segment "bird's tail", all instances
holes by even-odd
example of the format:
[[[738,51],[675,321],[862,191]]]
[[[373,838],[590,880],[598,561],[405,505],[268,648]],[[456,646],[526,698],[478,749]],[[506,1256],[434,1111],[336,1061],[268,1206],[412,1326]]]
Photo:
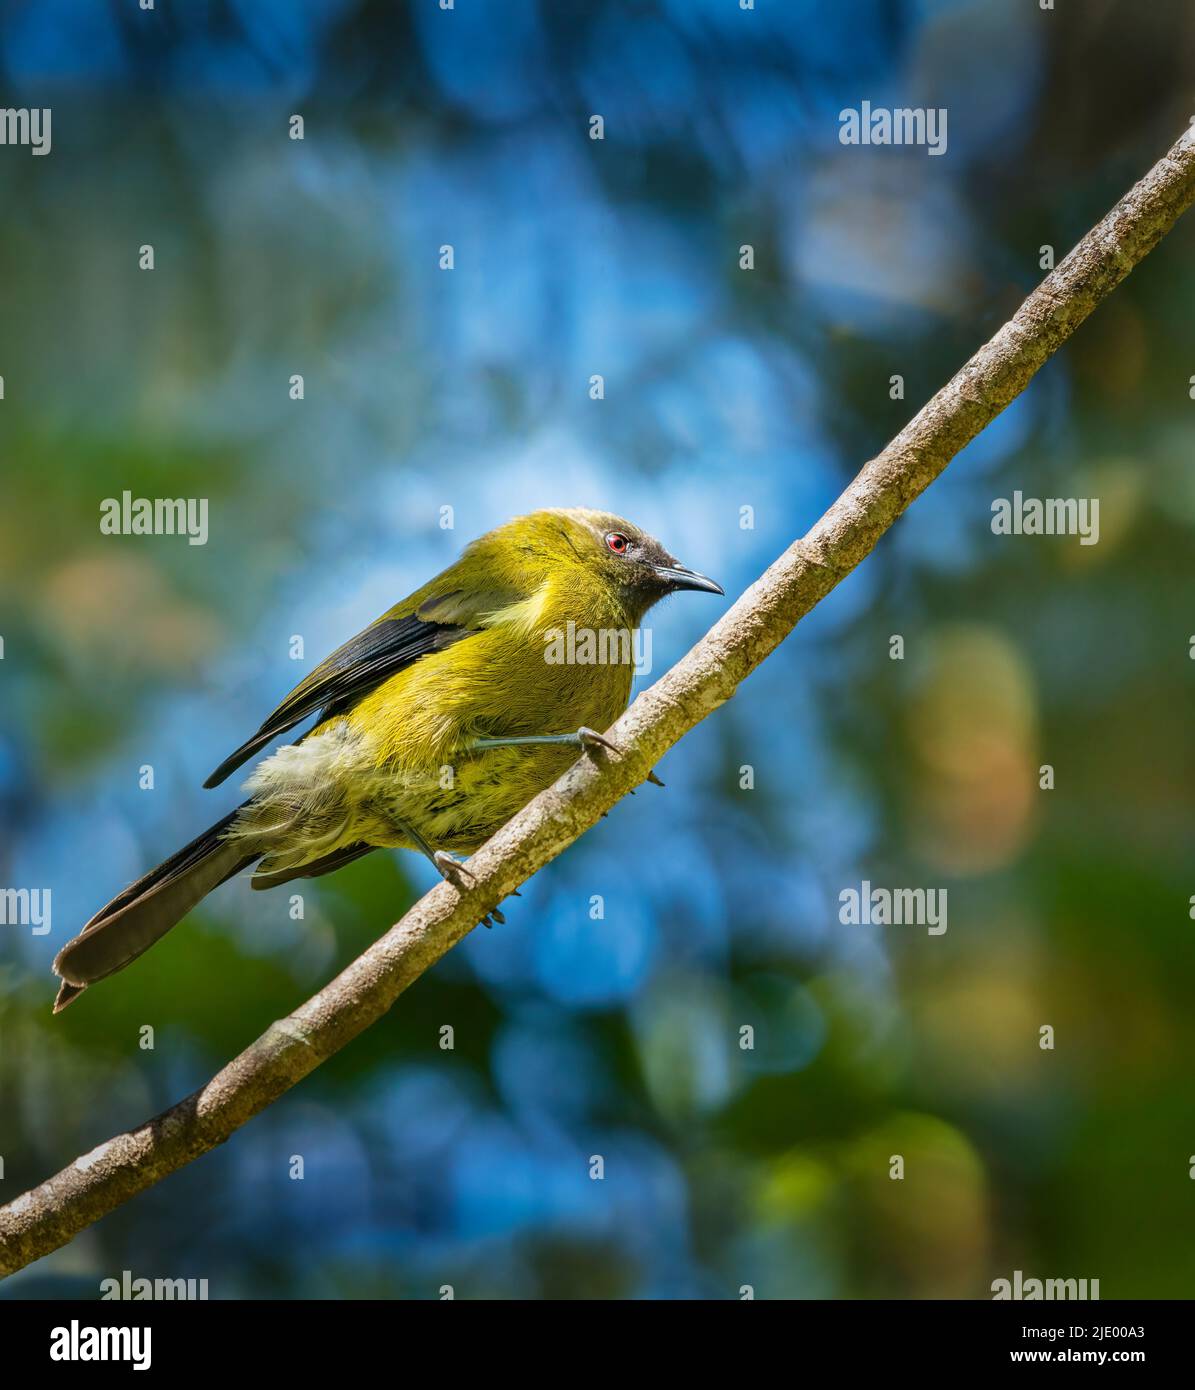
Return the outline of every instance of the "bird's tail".
[[[57,955],[53,968],[63,980],[53,1010],[59,1012],[90,985],[122,969],[150,947],[216,887],[258,859],[258,853],[248,852],[244,841],[230,841],[224,837],[239,813],[238,808],[124,891],[97,913]]]

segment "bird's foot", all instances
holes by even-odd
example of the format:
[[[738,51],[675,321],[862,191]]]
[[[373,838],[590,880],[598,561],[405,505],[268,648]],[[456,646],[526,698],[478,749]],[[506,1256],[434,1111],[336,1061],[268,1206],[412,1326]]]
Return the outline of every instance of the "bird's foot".
[[[584,751],[594,754],[600,747],[617,757],[622,756],[622,750],[614,743],[601,734],[587,727],[583,726],[576,731],[575,739]]]
[[[431,857],[432,861],[444,880],[452,884],[461,894],[470,890],[476,883],[475,877],[466,865],[447,852],[440,850],[433,853]]]
[[[435,851],[431,857],[433,863],[443,878],[463,893],[475,886],[477,880],[467,866],[446,851]],[[490,929],[495,922],[501,925],[505,924],[505,916],[496,906],[481,919],[480,924]]]
[[[621,757],[624,751],[606,737],[587,727],[580,727],[575,736],[577,742],[585,752],[593,754],[600,748],[617,757]],[[648,772],[646,780],[651,783],[661,787],[665,785],[653,770]]]

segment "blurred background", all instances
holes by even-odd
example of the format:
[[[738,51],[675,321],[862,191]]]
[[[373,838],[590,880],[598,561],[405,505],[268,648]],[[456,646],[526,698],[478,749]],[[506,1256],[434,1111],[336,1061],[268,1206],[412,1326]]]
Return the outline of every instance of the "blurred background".
[[[495,523],[541,505],[591,505],[626,514],[737,595],[1006,318],[1041,275],[1164,152],[1195,113],[1195,11],[1181,0],[1108,0],[1044,11],[1030,0],[552,2],[241,0],[167,4],[10,0],[0,6],[0,90],[7,105],[52,107],[52,154],[0,148],[0,487],[0,885],[52,889],[52,932],[0,928],[0,1199],[9,1200],[107,1138],[180,1098],[343,967],[432,884],[424,863],[381,853],[304,888],[305,919],[291,920],[288,897],[230,883],[127,973],[52,1019],[52,955],[108,897],[238,802],[237,785],[202,792],[203,777],[319,659]],[[757,674],[660,764],[667,790],[645,788],[532,881],[495,931],[476,931],[360,1039],[228,1142],[2,1286],[0,1296],[96,1296],[106,1276],[207,1278],[211,1297],[611,1297],[988,1297],[997,1277],[1099,1278],[1101,1297],[1189,1296],[1195,1283],[1190,708],[1195,469],[1195,220],[1189,217]],[[841,146],[837,113],[863,102],[948,108],[948,151]],[[1100,538],[993,536],[990,504],[1018,488],[1030,496],[1100,497]],[[948,931],[841,924],[838,894],[861,883],[948,889]],[[209,541],[99,534],[100,502],[133,496],[209,498]],[[688,596],[652,615],[654,679],[725,609]]]

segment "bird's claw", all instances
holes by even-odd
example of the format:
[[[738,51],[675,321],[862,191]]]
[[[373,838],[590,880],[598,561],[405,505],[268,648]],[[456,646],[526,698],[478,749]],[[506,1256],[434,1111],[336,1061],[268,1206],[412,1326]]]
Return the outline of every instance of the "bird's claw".
[[[481,920],[480,925],[490,929],[495,922],[501,925],[505,925],[506,920],[504,914],[496,907],[489,911]]]
[[[577,732],[577,738],[582,748],[591,753],[601,748],[618,757],[622,756],[622,750],[614,743],[601,734],[587,727],[582,726]]]
[[[475,885],[476,879],[466,865],[447,852],[440,850],[432,854],[432,861],[444,880],[451,883],[459,892],[464,893]]]

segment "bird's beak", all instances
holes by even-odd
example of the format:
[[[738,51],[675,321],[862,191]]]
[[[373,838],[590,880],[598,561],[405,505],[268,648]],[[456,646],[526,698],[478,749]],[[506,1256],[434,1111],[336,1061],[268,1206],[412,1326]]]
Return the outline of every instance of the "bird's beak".
[[[685,590],[701,591],[724,595],[724,589],[715,581],[681,565],[655,566],[655,572],[672,591]]]

